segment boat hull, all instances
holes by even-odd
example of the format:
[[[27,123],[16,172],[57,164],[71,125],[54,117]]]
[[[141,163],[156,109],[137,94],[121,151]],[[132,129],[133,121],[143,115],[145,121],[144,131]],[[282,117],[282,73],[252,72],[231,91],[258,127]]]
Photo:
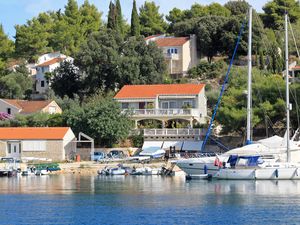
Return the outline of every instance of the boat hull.
[[[216,174],[214,177],[218,179],[233,180],[300,180],[300,168],[260,168],[256,169],[220,169]]]
[[[191,177],[196,176],[208,174],[212,176],[213,176],[219,171],[219,167],[214,164],[214,162],[189,162],[187,159],[186,161],[182,160],[183,161],[178,161],[176,164],[178,167],[186,173],[186,175],[191,176]]]

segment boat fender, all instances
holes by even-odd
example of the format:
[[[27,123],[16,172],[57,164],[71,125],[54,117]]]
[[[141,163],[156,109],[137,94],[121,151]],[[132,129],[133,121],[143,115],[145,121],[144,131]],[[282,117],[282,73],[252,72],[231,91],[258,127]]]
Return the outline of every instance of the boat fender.
[[[277,179],[279,175],[278,170],[277,168],[275,171],[275,176]]]
[[[300,176],[298,174],[298,168],[296,168],[295,172],[296,176]]]
[[[207,174],[207,165],[204,165],[204,174]]]
[[[253,174],[255,181],[256,179],[256,169],[254,169]]]

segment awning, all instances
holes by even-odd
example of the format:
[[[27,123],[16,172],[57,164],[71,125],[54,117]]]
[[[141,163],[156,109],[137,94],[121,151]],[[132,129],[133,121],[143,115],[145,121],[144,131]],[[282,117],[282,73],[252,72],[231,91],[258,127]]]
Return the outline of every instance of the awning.
[[[182,149],[182,151],[201,151],[201,148],[203,141],[184,141]]]
[[[183,143],[183,141],[164,141],[162,149],[163,148],[165,150],[170,150],[171,145],[173,147],[174,147],[176,148],[174,149],[180,151],[182,147]]]

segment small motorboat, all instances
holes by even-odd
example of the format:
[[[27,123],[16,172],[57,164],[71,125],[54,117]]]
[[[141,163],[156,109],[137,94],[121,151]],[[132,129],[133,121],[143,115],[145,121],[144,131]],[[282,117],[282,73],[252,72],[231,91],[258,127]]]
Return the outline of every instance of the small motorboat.
[[[27,167],[27,169],[23,171],[21,171],[21,176],[33,176],[37,174],[35,174],[36,170],[35,167]]]
[[[125,168],[124,168],[120,166],[116,167],[118,168],[112,168],[106,167],[103,169],[98,171],[98,174],[101,175],[125,175],[126,173],[126,172]]]
[[[130,175],[159,175],[159,170],[153,169],[149,167],[144,167],[142,168],[133,168],[132,173],[131,171]]]

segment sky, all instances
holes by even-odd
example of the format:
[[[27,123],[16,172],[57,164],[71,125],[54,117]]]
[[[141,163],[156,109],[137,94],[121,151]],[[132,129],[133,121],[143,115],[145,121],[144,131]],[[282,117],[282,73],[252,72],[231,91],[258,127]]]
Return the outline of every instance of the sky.
[[[28,20],[35,16],[37,16],[40,12],[63,9],[66,4],[68,0],[0,0],[0,22],[3,26],[6,33],[11,37],[15,36],[15,31],[14,26],[17,24],[24,24]],[[160,13],[163,13],[165,15],[172,9],[176,7],[180,9],[189,9],[192,4],[197,3],[205,5],[215,2],[219,3],[223,5],[228,1],[226,0],[153,0],[160,8]],[[110,0],[89,0],[89,2],[95,4],[99,10],[99,11],[103,12],[103,17],[102,19],[106,20],[107,13]],[[132,0],[120,0],[122,8],[122,12],[127,21],[130,21],[131,10],[132,6]],[[248,1],[257,11],[262,12],[262,6],[270,0],[250,0]],[[136,0],[138,8],[146,1],[144,0]],[[81,5],[85,0],[77,0],[78,4]]]

